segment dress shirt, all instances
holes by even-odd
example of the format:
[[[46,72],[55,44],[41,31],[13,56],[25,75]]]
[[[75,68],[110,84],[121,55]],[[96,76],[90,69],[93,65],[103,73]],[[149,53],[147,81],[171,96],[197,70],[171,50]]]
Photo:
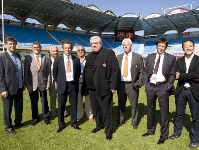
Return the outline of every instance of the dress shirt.
[[[65,70],[67,70],[67,65],[66,65],[68,60],[68,57],[69,57],[69,60],[71,64],[71,72],[69,73],[66,72],[66,81],[74,81],[74,73],[73,73],[73,61],[72,61],[72,56],[70,55],[68,56],[65,55],[65,54],[63,54],[64,55],[64,66],[65,66]],[[70,78],[68,78],[70,76]],[[69,75],[69,76],[68,75]],[[68,76],[68,77],[67,76]]]
[[[15,65],[17,71],[19,83],[19,88],[22,88],[23,87],[23,83],[22,74],[23,73],[22,68],[22,64],[20,60],[16,54],[14,53],[16,52],[12,53],[8,50],[7,51],[12,60]]]
[[[41,59],[41,54],[37,55],[34,53],[35,60],[36,60],[36,56],[38,56],[40,64],[40,68],[41,66],[41,61],[42,57]]]
[[[124,53],[122,61],[121,70],[121,81],[132,81],[131,73],[131,69],[132,55],[132,51],[128,53],[128,76],[124,77],[123,75],[124,63],[126,55],[126,53]]]
[[[85,65],[86,61],[85,56],[82,62],[80,62],[81,70],[81,74],[79,80],[80,85],[83,81],[82,76],[82,75]]]
[[[50,57],[52,63],[51,64],[51,73],[52,79],[54,79],[53,76],[53,70],[54,58]]]
[[[186,71],[186,73],[188,73],[189,67],[193,57],[194,57],[194,52],[189,59],[185,57]],[[187,81],[184,85],[184,87],[190,87],[190,85]]]
[[[166,81],[166,80],[162,73],[163,62],[165,54],[166,53],[163,53],[160,55],[157,53],[156,52],[156,56],[154,65],[154,69],[155,69],[156,63],[159,57],[160,56],[161,57],[160,60],[158,71],[156,75],[155,75],[156,81],[157,82],[162,82]],[[153,80],[152,82],[150,77],[150,82],[153,83]],[[153,77],[154,75],[154,74],[152,75]]]

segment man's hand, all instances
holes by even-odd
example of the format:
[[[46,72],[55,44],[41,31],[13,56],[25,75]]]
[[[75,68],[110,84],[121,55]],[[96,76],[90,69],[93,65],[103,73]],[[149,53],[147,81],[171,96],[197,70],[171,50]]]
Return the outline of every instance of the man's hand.
[[[46,90],[49,90],[50,86],[51,85],[47,85],[46,88]]]
[[[180,77],[180,73],[178,72],[176,72],[176,79],[179,79]]]
[[[1,93],[2,98],[3,97],[7,97],[8,96],[8,92],[6,91],[5,91]]]
[[[32,92],[32,87],[31,86],[27,86],[27,90],[30,92]]]
[[[114,93],[115,95],[116,90],[110,89],[113,95]]]

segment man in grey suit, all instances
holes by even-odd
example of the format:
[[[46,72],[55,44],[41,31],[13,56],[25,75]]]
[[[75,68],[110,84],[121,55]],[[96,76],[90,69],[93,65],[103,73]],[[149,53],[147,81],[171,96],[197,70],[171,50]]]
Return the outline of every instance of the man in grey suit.
[[[176,58],[172,55],[165,53],[166,47],[167,49],[168,44],[167,40],[164,38],[160,38],[156,43],[156,45],[157,53],[150,54],[147,56],[145,68],[144,73],[144,84],[146,88],[147,94],[147,132],[141,136],[146,137],[154,134],[155,130],[155,118],[156,100],[158,97],[158,100],[160,108],[160,112],[161,122],[160,121],[161,129],[161,133],[160,138],[157,143],[158,144],[163,144],[168,137],[169,129],[169,97],[171,93],[173,87],[173,83],[175,79],[175,64]]]
[[[32,45],[33,54],[29,55],[28,54],[25,58],[24,65],[24,78],[25,86],[27,87],[31,101],[32,116],[33,122],[32,124],[33,126],[37,124],[40,120],[38,113],[38,91],[40,94],[42,105],[42,109],[43,117],[44,121],[47,125],[50,124],[49,117],[49,110],[47,98],[47,91],[50,87],[51,81],[51,67],[49,62],[48,61],[48,60],[44,54],[41,54],[41,44],[38,42],[34,42]]]
[[[120,70],[119,79],[117,88],[118,100],[118,117],[117,115],[118,127],[120,127],[124,122],[124,114],[127,97],[129,98],[131,106],[132,123],[131,123],[134,129],[138,129],[138,121],[137,123],[138,115],[138,101],[139,89],[142,85],[143,77],[143,61],[142,56],[133,52],[132,51],[132,43],[131,39],[127,38],[125,38],[122,42],[124,53],[121,54],[117,56],[117,59],[119,64]]]
[[[57,115],[56,110],[56,106],[57,90],[57,84],[53,77],[53,71],[52,73],[54,61],[58,56],[58,50],[57,46],[51,46],[50,49],[50,55],[47,55],[51,68],[51,74],[52,80],[51,85],[49,90],[50,100],[50,110],[51,120],[54,120],[55,119]]]
[[[23,105],[23,92],[24,88],[23,81],[23,73],[21,59],[20,55],[16,52],[15,53],[17,43],[16,39],[13,37],[7,37],[5,40],[7,48],[7,51],[4,52],[0,54],[0,91],[2,98],[4,114],[4,119],[5,129],[8,133],[13,134],[17,132],[13,129],[11,116],[13,103],[14,101],[15,111],[15,118],[14,123],[15,121],[15,127],[27,127],[27,126],[21,123],[22,119]]]

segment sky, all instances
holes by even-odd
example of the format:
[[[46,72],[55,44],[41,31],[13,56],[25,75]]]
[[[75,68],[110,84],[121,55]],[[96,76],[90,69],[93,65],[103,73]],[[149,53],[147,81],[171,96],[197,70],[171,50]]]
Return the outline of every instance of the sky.
[[[181,6],[186,9],[190,10],[191,8],[191,3],[193,9],[197,9],[195,8],[199,7],[199,1],[189,0],[70,0],[71,2],[85,6],[92,4],[99,8],[101,12],[102,11],[110,10],[117,16],[121,16],[127,13],[132,13],[137,15],[139,16],[140,14],[142,18],[144,18],[149,15],[153,13],[158,13],[161,15],[163,15],[164,14],[164,10],[161,8],[167,9],[165,12],[167,13],[172,10],[176,8],[173,7],[177,7]],[[134,34],[138,35],[143,36],[144,32],[142,31],[138,31]],[[25,21],[37,23],[38,22],[33,19],[29,19],[29,18]],[[195,29],[190,29],[186,30],[186,32],[193,31],[198,31],[199,29],[197,28],[198,29],[193,28]],[[177,31],[168,31],[168,33],[172,33]],[[64,27],[61,23],[60,27]],[[182,6],[184,5],[187,5],[188,4],[190,5],[186,6]],[[192,2],[193,2],[195,3],[192,4]]]
[[[137,15],[142,14],[140,15],[144,18],[150,14],[153,13],[158,13],[162,15],[164,14],[164,10],[163,12],[162,8],[171,8],[188,4],[191,4],[194,0],[193,1],[189,0],[71,0],[71,2],[75,2],[74,3],[86,6],[90,4],[92,4],[96,6],[102,11],[110,10],[117,16],[121,16],[127,13],[133,13]],[[196,2],[192,5],[193,10],[194,9],[195,9],[199,6],[199,1],[197,0],[198,2],[194,1]],[[183,7],[189,10],[191,9],[191,5]],[[170,10],[166,10],[166,13],[170,12],[168,11]]]

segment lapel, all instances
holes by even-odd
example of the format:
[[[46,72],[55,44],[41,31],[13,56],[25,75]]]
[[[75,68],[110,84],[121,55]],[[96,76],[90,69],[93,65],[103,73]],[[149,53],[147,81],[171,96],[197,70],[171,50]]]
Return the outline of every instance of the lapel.
[[[136,64],[136,55],[135,57],[134,52],[132,52],[132,56],[131,65],[131,71],[133,68],[133,64]]]
[[[156,53],[154,53],[151,55],[151,59],[149,59],[149,62],[151,62],[151,67],[152,67],[151,71],[153,72],[154,67],[155,63]]]
[[[179,66],[181,68],[182,67],[182,73],[186,73],[186,69],[185,56],[181,59],[180,65],[182,66]]]
[[[190,72],[190,70],[194,70],[196,69],[191,69],[196,67],[195,64],[197,63],[195,63],[197,59],[196,55],[193,56],[195,57],[193,57],[189,66],[188,72]],[[186,66],[185,67],[186,69]],[[186,70],[185,69],[185,71],[186,71]]]
[[[32,57],[32,64],[33,68],[36,68],[37,69],[35,57],[33,52],[30,56]]]
[[[61,64],[64,71],[66,73],[65,63],[64,60],[64,55],[65,55],[64,53],[61,57],[61,58],[60,62],[61,60],[60,64]],[[58,65],[59,65],[59,64],[58,63]]]
[[[104,51],[104,49],[102,48],[99,52],[95,61],[93,72],[94,72],[97,66],[100,65],[104,65],[100,63],[102,63],[101,59],[102,61],[103,59],[103,63],[107,63],[105,61],[106,56],[105,58]]]
[[[123,52],[118,58],[119,66],[121,70],[122,64],[122,62],[124,54]]]
[[[73,75],[75,72],[75,70],[74,69],[76,64],[75,59],[76,57],[72,55],[71,54],[73,65],[73,69],[72,67],[73,71]]]
[[[11,63],[14,67],[16,70],[16,67],[12,59],[6,50],[5,54],[9,61],[10,63],[11,61]]]

